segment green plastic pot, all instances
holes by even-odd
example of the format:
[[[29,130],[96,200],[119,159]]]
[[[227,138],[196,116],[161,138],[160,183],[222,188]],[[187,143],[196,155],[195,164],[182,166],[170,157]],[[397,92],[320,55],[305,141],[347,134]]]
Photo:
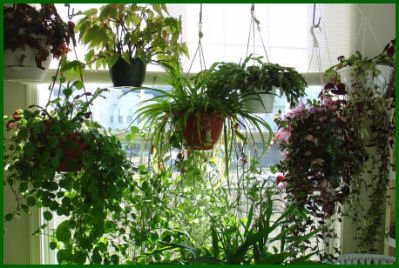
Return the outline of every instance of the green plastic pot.
[[[117,62],[111,67],[110,72],[110,77],[113,83],[113,87],[126,87],[130,86],[133,87],[141,87],[144,80],[146,69],[146,65],[139,59],[132,59],[130,64],[121,58],[119,58]]]

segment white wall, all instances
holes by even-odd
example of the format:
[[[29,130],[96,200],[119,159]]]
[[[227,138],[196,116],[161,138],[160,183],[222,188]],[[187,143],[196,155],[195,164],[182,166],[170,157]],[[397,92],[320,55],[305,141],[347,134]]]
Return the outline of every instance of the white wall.
[[[396,4],[361,4],[355,6],[357,16],[354,18],[353,23],[354,31],[357,37],[351,45],[353,52],[358,50],[368,57],[373,57],[380,53],[388,42],[395,38],[395,14]],[[367,31],[363,32],[364,26]]]
[[[12,221],[4,224],[5,231],[3,243],[4,253],[4,264],[27,264],[30,262],[29,245],[30,241],[29,226],[29,220],[27,216],[13,219]],[[3,102],[3,114],[12,114],[17,109],[26,107],[26,88],[24,85],[13,82],[4,81],[3,94],[4,97]],[[15,208],[16,205],[14,196],[8,186],[3,186],[4,192],[3,203],[4,215]],[[3,132],[5,137],[9,134],[5,131],[5,127],[3,125]]]
[[[351,46],[354,53],[358,49],[364,55],[370,58],[375,56],[382,52],[386,44],[395,38],[395,23],[396,19],[395,10],[396,9],[395,4],[362,4],[355,6],[355,11],[357,8],[357,16],[353,18],[353,32],[358,33],[360,30],[360,34]],[[343,224],[341,245],[342,245],[342,253],[353,253],[356,249],[356,242],[354,239],[355,228],[352,224],[349,219],[344,219]],[[380,244],[379,253],[383,254],[383,240],[381,239]],[[365,34],[361,31],[363,28],[366,24],[366,30]],[[382,230],[385,226],[380,226]]]

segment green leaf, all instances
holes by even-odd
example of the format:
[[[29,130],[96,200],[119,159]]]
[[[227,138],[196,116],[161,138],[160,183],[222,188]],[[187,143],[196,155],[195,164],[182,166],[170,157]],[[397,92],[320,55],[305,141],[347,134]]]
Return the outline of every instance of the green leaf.
[[[44,211],[46,212],[43,212],[43,218],[48,221],[52,219],[53,217],[52,213],[48,211]]]
[[[5,216],[5,221],[11,221],[13,219],[14,215],[15,214],[9,213]]]
[[[24,153],[26,158],[29,159],[31,159],[33,156],[35,152],[35,147],[32,143],[29,142],[25,143],[25,144],[23,148],[23,153]]]
[[[71,233],[69,229],[69,222],[70,221],[66,220],[59,224],[56,230],[56,239],[60,241],[64,242],[68,241],[71,237]]]
[[[289,257],[297,253],[293,251],[291,252],[286,252],[278,254],[272,254],[268,256],[264,257],[260,259],[259,264],[281,264]]]
[[[114,255],[111,256],[111,260],[112,264],[119,264],[119,257],[118,256],[114,254]]]
[[[27,204],[30,206],[34,206],[36,203],[36,198],[33,196],[29,196],[27,199]]]
[[[85,252],[81,251],[77,251],[74,255],[74,261],[78,264],[85,264],[87,256],[87,254]]]
[[[63,90],[63,93],[67,99],[69,97],[72,95],[72,88],[68,87]]]
[[[48,144],[49,148],[56,148],[58,146],[59,142],[59,138],[56,136],[49,136],[48,139]]]
[[[59,264],[62,264],[64,262],[69,262],[71,259],[72,255],[70,250],[63,249],[63,250],[58,251],[57,254],[57,260]]]
[[[135,126],[132,126],[130,129],[130,134],[132,135],[132,139],[134,139],[139,130],[139,128]]]
[[[92,8],[92,9],[87,10],[83,12],[82,11],[83,15],[89,16],[92,16],[97,14],[97,10],[96,8]]]
[[[79,80],[78,80],[74,82],[73,85],[76,89],[82,89],[83,87],[83,82]]]
[[[49,248],[53,250],[57,248],[57,243],[53,241],[49,243]]]

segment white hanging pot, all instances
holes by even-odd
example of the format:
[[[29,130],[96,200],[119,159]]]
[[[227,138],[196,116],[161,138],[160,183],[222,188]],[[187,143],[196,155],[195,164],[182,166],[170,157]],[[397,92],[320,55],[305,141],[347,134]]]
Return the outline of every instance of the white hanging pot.
[[[272,87],[272,93],[274,94],[268,94],[260,93],[257,95],[251,95],[247,97],[243,100],[243,106],[251,113],[272,113],[274,105],[274,99],[276,92],[277,87],[273,86]]]
[[[372,80],[372,75],[371,71],[367,71],[366,86],[368,88],[375,88],[375,96],[381,97],[386,91],[392,75],[394,70],[393,67],[386,65],[376,65],[376,67],[381,73]],[[352,87],[353,81],[351,74],[353,70],[352,66],[348,66],[342,68],[337,71],[340,76],[341,82],[345,84],[345,88],[349,96],[357,90]]]
[[[52,54],[50,53],[46,60],[41,63],[43,69],[38,68],[36,63],[35,58],[39,51],[37,49],[25,44],[25,50],[18,48],[13,51],[9,49],[4,50],[3,62],[3,66],[4,76],[5,80],[10,80],[28,82],[38,82],[42,81],[49,67],[52,58]]]

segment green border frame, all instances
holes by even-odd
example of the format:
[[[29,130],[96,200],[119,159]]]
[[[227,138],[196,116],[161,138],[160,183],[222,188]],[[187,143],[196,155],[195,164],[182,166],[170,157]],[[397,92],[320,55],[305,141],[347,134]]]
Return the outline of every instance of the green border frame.
[[[145,3],[154,2],[177,3],[185,4],[192,3],[253,3],[251,2],[260,3],[315,3],[311,1],[298,0],[294,1],[258,0],[252,1],[224,0],[212,1],[208,0],[202,1],[196,1],[190,0],[186,1],[182,0],[178,1],[177,0],[165,1],[132,1],[120,0],[117,2],[132,2]],[[342,3],[365,4],[395,4],[395,25],[398,25],[397,15],[399,10],[399,6],[397,0],[384,0],[380,1],[376,0],[353,0],[349,1],[339,0],[331,0],[329,1],[324,0],[315,2],[318,4],[323,3],[332,3],[336,4]],[[17,1],[11,0],[13,1],[5,1],[5,3],[64,3],[67,1]],[[0,265],[3,266],[4,256],[4,236],[3,231],[1,231],[0,238],[1,242],[0,249]],[[1,229],[3,230],[3,205],[4,201],[3,188],[1,186],[0,193],[1,198],[0,203],[0,213],[1,217],[0,222]],[[111,1],[89,1],[76,0],[67,2],[71,3],[107,3]],[[3,80],[0,86],[1,97],[0,95],[1,107],[4,108],[3,91],[4,93],[4,85]],[[0,45],[0,62],[3,62],[3,40]],[[2,166],[4,165],[3,158],[3,146],[0,150],[0,161]],[[399,159],[398,146],[396,142],[395,148],[395,159]],[[3,37],[3,20],[0,21],[0,33]],[[399,254],[398,244],[396,241],[396,246],[395,250],[396,258]],[[396,97],[399,92],[399,87],[398,89],[399,82],[396,80]],[[399,116],[396,112],[395,119],[395,125],[398,125]],[[4,130],[3,126],[0,133],[0,137],[3,141]],[[3,78],[3,65],[0,66],[0,74]],[[142,267],[160,267],[159,265],[148,265]],[[29,267],[41,267],[45,265],[29,265]],[[206,265],[206,267],[220,267],[220,265]],[[230,265],[227,267],[244,267],[241,265]],[[202,265],[190,265],[190,267],[205,267]],[[396,141],[399,139],[399,135],[396,131],[395,137]],[[395,233],[398,238],[399,232],[397,226],[396,228]],[[395,221],[399,221],[399,215],[396,213]],[[164,265],[162,267],[174,267],[177,265]],[[324,265],[311,265],[314,267],[324,267]],[[396,98],[395,103],[395,109],[398,105],[398,101]],[[3,4],[0,8],[1,14],[3,14]],[[395,183],[396,196],[399,193]],[[398,207],[399,202],[396,197],[396,208]],[[307,267],[307,265],[295,265],[298,267]],[[11,265],[14,267],[24,266],[26,265]],[[395,35],[398,36],[398,28],[397,26]],[[399,71],[396,67],[396,75],[399,75]],[[280,265],[267,265],[267,267],[278,266]],[[349,265],[340,265],[340,267],[351,266]],[[3,172],[1,178],[1,182],[3,182]],[[3,108],[0,113],[3,115]],[[396,63],[398,58],[396,53]]]

